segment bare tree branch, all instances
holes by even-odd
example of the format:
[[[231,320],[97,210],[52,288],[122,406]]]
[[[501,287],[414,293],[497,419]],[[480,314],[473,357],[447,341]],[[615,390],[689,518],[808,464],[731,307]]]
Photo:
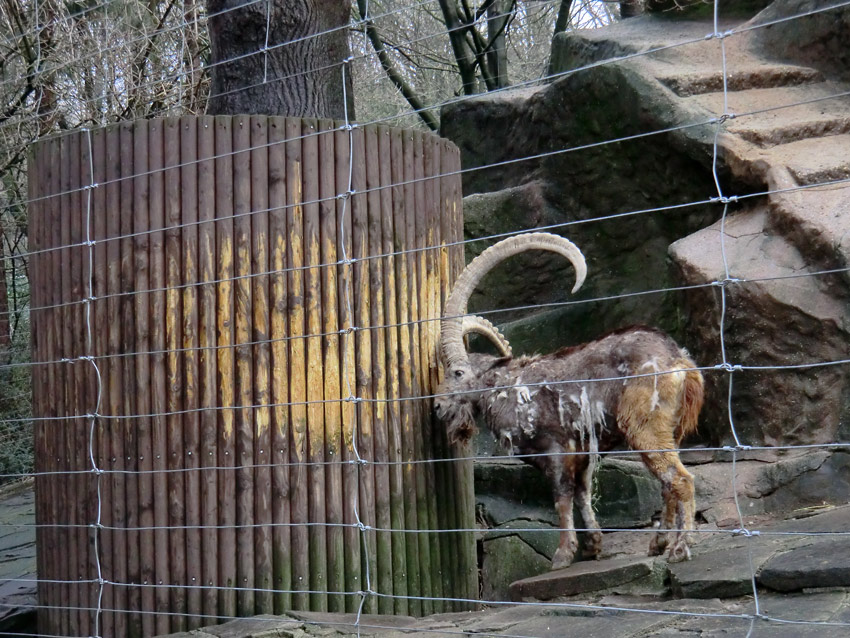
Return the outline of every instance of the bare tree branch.
[[[431,112],[427,110],[422,100],[415,91],[405,80],[393,63],[386,49],[380,33],[377,27],[368,15],[368,9],[366,0],[357,0],[358,9],[362,19],[365,23],[367,34],[383,68],[388,77],[403,95],[425,124],[433,131],[439,131],[439,123]]]
[[[133,62],[133,78],[138,77],[138,84],[143,84],[145,75],[145,65],[152,50],[157,37],[162,31],[169,15],[176,4],[176,0],[171,0],[160,18],[156,28],[151,35],[144,48],[136,57]],[[128,100],[127,104],[121,113],[120,118],[123,119],[134,110],[140,98],[140,92],[136,91]]]
[[[445,23],[461,77],[464,95],[472,95],[477,93],[475,70],[476,63],[474,53],[466,35],[467,29],[463,29],[465,22],[461,20],[455,0],[438,0],[443,14]]]

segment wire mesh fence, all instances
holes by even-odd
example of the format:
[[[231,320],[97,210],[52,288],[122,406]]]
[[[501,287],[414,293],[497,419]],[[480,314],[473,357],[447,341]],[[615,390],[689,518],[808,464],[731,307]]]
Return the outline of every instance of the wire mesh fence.
[[[734,42],[753,33],[847,8],[850,2],[832,2],[754,21],[727,23],[724,3],[714,3],[703,32],[669,30],[635,50],[621,50],[556,71],[550,62],[547,36],[567,5],[573,29],[617,23],[617,8],[602,2],[503,2],[505,13],[488,13],[491,3],[477,3],[458,30],[481,39],[491,21],[510,20],[518,77],[507,86],[486,86],[490,95],[539,94],[554,83],[647,58],[669,63],[687,47],[714,47],[709,67],[687,87],[667,84],[678,95],[715,94],[715,110],[691,110],[666,126],[616,127],[563,143],[461,164],[453,147],[412,129],[428,125],[415,111],[437,114],[477,99],[458,93],[449,40],[453,28],[438,20],[439,2],[359,3],[349,25],[352,56],[301,73],[334,70],[343,86],[353,77],[358,121],[204,117],[211,63],[204,6],[188,1],[145,5],[116,1],[76,6],[31,2],[3,5],[8,54],[0,87],[10,106],[2,118],[3,232],[2,348],[4,481],[37,480],[36,523],[2,525],[35,532],[39,547],[38,576],[7,580],[38,584],[39,636],[161,635],[248,615],[306,608],[354,613],[354,618],[306,621],[352,633],[381,627],[364,613],[427,614],[479,605],[471,463],[492,457],[454,448],[430,416],[432,398],[441,397],[438,349],[441,309],[462,266],[461,253],[531,229],[570,233],[704,209],[713,223],[719,273],[700,283],[656,286],[480,309],[489,320],[631,300],[646,303],[670,294],[706,294],[716,331],[716,359],[698,365],[715,392],[725,392],[725,422],[699,451],[728,459],[737,525],[700,527],[697,534],[745,538],[750,600],[738,614],[568,601],[554,607],[739,620],[750,635],[767,622],[846,628],[845,620],[790,617],[762,605],[753,550],[759,538],[808,532],[755,530],[741,501],[749,488],[738,476],[741,461],[763,453],[846,450],[841,414],[824,409],[824,435],[779,440],[753,433],[750,379],[763,374],[831,374],[841,389],[850,355],[838,348],[794,354],[746,353],[736,332],[740,290],[790,281],[816,289],[846,289],[847,263],[821,257],[781,273],[742,270],[729,254],[737,211],[772,198],[847,188],[847,173],[823,170],[806,179],[771,178],[755,188],[729,177],[737,157],[724,138],[747,134],[755,146],[771,147],[758,119],[814,108],[846,110],[850,89],[836,80],[825,93],[792,93],[754,104],[737,98],[753,74]],[[510,170],[536,170],[545,163],[646,142],[666,145],[679,134],[702,138],[711,152],[702,197],[574,216],[565,220],[510,221],[505,230],[462,234],[460,181]],[[379,26],[408,83],[421,87],[422,105],[414,107],[388,79],[368,27]],[[663,372],[547,381],[544,386],[574,386],[670,374]],[[283,87],[295,77],[267,72],[262,82]],[[294,42],[271,42],[268,19],[263,57]],[[563,451],[518,455],[522,459],[583,453]],[[585,188],[594,193],[606,187],[604,174]],[[488,606],[543,603],[489,599]],[[844,537],[846,529],[811,533]],[[656,529],[629,529],[645,537]]]

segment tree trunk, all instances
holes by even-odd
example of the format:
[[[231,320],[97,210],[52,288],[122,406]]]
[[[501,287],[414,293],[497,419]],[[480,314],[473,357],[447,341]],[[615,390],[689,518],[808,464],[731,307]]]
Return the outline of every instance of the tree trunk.
[[[620,14],[622,18],[634,17],[643,13],[644,11],[644,0],[625,0],[620,2]]]
[[[456,0],[438,0],[442,12],[461,79],[464,95],[475,95],[478,91],[475,71],[476,65],[475,55],[466,38],[464,26],[459,14]]]
[[[503,88],[509,85],[506,40],[505,32],[512,7],[512,0],[496,0],[487,8],[489,45],[490,49],[487,54],[491,74],[496,88]]]
[[[555,24],[553,36],[565,31],[569,25],[571,14],[572,4],[573,4],[572,0],[561,0],[560,6]]]
[[[261,114],[344,119],[346,113],[343,94],[343,61],[349,56],[348,31],[350,0],[271,0],[246,4],[247,0],[207,0],[212,57],[211,90],[207,111],[211,114]],[[348,118],[353,119],[353,103],[348,90]],[[350,88],[350,73],[346,73],[346,89]],[[268,50],[265,50],[268,30]]]

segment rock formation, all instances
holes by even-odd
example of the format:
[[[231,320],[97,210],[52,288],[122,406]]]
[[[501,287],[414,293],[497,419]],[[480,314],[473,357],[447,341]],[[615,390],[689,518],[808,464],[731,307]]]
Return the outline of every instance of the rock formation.
[[[587,257],[589,273],[582,298],[568,297],[568,274],[556,260],[542,256],[504,265],[469,303],[474,312],[542,304],[536,311],[498,312],[488,318],[501,323],[516,352],[550,351],[629,323],[651,323],[678,336],[702,366],[717,366],[725,361],[745,367],[739,371],[707,370],[708,398],[697,443],[714,446],[734,444],[727,389],[732,376],[732,424],[741,444],[772,449],[737,453],[750,464],[739,486],[760,511],[785,510],[821,502],[847,502],[850,484],[841,478],[847,450],[787,451],[782,446],[850,441],[850,365],[843,362],[850,358],[850,96],[850,7],[784,21],[825,4],[803,0],[778,0],[757,14],[767,3],[721,3],[719,31],[727,37],[705,38],[714,31],[712,12],[699,8],[642,15],[600,30],[559,34],[553,48],[550,84],[483,96],[444,108],[442,132],[463,150],[466,230],[469,239],[528,228],[550,227],[577,242]],[[704,519],[730,523],[734,511],[725,463],[695,467],[700,504]],[[484,494],[489,470],[478,468],[481,515],[502,528],[513,525],[505,494]],[[728,454],[695,453],[693,460],[729,461]],[[490,244],[484,241],[469,244],[470,258]],[[721,349],[721,289],[726,291]]]
[[[728,206],[724,242],[729,270],[724,335],[727,361],[748,366],[782,366],[842,361],[848,357],[848,271],[821,275],[824,270],[847,269],[850,252],[850,85],[839,82],[841,56],[812,65],[775,61],[775,31],[785,24],[754,28],[781,15],[804,10],[811,2],[777,2],[748,22],[728,20],[719,27],[741,31],[725,39],[728,120],[718,124],[724,105],[720,40],[703,38],[714,29],[710,21],[676,21],[643,15],[601,30],[559,35],[552,60],[559,78],[547,86],[482,97],[444,108],[442,132],[462,147],[465,168],[476,169],[465,176],[466,233],[472,238],[525,228],[553,226],[580,245],[589,262],[585,298],[643,294],[570,305],[565,268],[543,255],[500,270],[469,306],[476,311],[548,303],[537,314],[506,326],[510,341],[522,350],[544,350],[585,339],[628,322],[647,322],[681,335],[704,367],[721,363],[719,287],[710,285],[727,278],[720,245],[720,218],[725,208],[718,200],[712,172],[715,132],[718,143],[717,173],[722,194],[737,197]],[[747,371],[737,376],[735,420],[746,443],[775,445],[836,441],[847,434],[848,366],[779,371]],[[726,416],[726,375],[710,372],[714,389],[702,440],[713,445],[733,441]],[[799,49],[813,56],[805,26],[815,30],[828,20],[822,14],[794,21]],[[688,41],[692,44],[598,66],[597,62]],[[847,7],[837,10],[828,32],[849,24]],[[678,285],[702,286],[685,292],[657,291]],[[491,316],[503,322],[521,314],[508,312]],[[487,244],[470,243],[473,256]]]

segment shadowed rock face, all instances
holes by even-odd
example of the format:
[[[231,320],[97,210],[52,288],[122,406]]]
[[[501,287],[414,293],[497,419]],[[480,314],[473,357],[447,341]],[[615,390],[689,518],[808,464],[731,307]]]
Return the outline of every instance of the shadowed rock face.
[[[551,225],[581,246],[589,264],[583,298],[607,297],[680,285],[694,287],[679,293],[656,293],[566,306],[571,273],[559,260],[536,255],[515,259],[492,272],[469,303],[474,312],[546,302],[554,305],[528,311],[487,315],[502,326],[516,353],[548,352],[597,337],[608,330],[638,322],[659,326],[686,345],[699,366],[722,364],[720,325],[721,287],[715,284],[729,276],[723,337],[727,362],[749,366],[792,366],[782,370],[743,370],[733,374],[732,418],[742,444],[779,446],[850,440],[850,365],[795,367],[850,359],[850,99],[834,95],[849,91],[850,11],[847,7],[725,38],[727,108],[737,116],[724,122],[718,139],[717,172],[723,195],[749,196],[727,207],[723,241],[727,264],[721,259],[720,204],[697,205],[644,214],[640,211],[706,200],[716,196],[712,166],[717,117],[725,110],[719,41],[702,39],[714,29],[710,10],[702,16],[697,6],[689,11],[639,16],[602,30],[559,35],[552,52],[553,83],[479,98],[444,109],[442,131],[462,148],[464,167],[477,169],[464,174],[466,235],[471,238]],[[770,451],[738,455],[739,484],[747,512],[761,514],[848,500],[847,453],[821,450],[800,456]],[[545,526],[546,488],[500,466],[498,479],[491,480],[492,468],[477,468],[480,518],[495,528],[530,519]],[[734,525],[737,512],[729,486],[729,465],[717,462],[693,467],[701,516],[707,521]],[[728,372],[706,371],[707,400],[696,442],[713,445],[734,443],[728,410]],[[753,17],[768,2],[720,4],[720,30],[744,28],[831,4],[804,0],[781,0]],[[612,493],[612,484],[636,487],[635,478],[604,461],[600,475],[601,508]],[[603,60],[693,40],[694,44],[582,71],[573,70]],[[635,499],[637,511],[625,517],[644,526],[658,509],[657,503]],[[699,586],[709,593],[720,585],[710,578]],[[472,257],[491,242],[469,244]],[[600,512],[604,526],[622,524]],[[500,552],[487,552],[485,541],[485,560],[497,560]],[[499,454],[478,441],[480,453]],[[701,454],[682,454],[686,465]],[[675,132],[642,135],[680,126]]]
[[[668,141],[637,139],[628,143],[564,152],[606,138],[640,134],[655,127],[640,111],[636,94],[630,92],[621,70],[611,68],[592,75],[571,76],[523,100],[482,97],[444,111],[444,134],[461,146],[465,169],[505,160],[549,153],[541,158],[468,173],[464,187],[469,196],[464,201],[466,232],[471,237],[556,225],[555,231],[567,236],[583,249],[591,275],[579,297],[607,297],[628,291],[667,288],[674,284],[664,251],[671,242],[713,222],[719,211],[704,205],[685,206],[689,202],[705,200],[706,188],[704,168],[698,161],[674,153]],[[676,335],[681,333],[673,293],[658,293],[648,300],[632,298],[570,307],[554,306],[536,319],[546,323],[546,330],[520,325],[508,338],[524,352],[551,351],[565,344],[588,340],[605,331],[636,323],[647,323]],[[571,275],[563,261],[548,255],[536,254],[518,257],[491,272],[470,300],[470,309],[505,309],[528,303],[561,303],[573,300],[565,283]],[[504,312],[492,318],[500,323],[520,319],[529,313]],[[660,214],[634,214],[672,204],[683,207]],[[469,244],[469,258],[478,255],[490,242]],[[579,222],[602,217],[609,219],[586,225]],[[569,326],[569,334],[557,334],[560,326]]]
[[[462,146],[465,168],[530,156],[527,160],[469,172],[465,177],[467,234],[472,237],[555,224],[582,248],[589,263],[585,297],[607,297],[680,285],[703,286],[682,294],[656,293],[567,306],[567,272],[547,258],[519,259],[494,271],[470,301],[472,311],[550,303],[536,312],[493,314],[518,352],[546,352],[595,337],[607,330],[639,321],[659,326],[686,344],[700,366],[722,364],[719,329],[720,289],[709,285],[726,277],[720,254],[718,218],[724,207],[710,204],[676,208],[681,203],[705,201],[716,193],[711,169],[717,117],[726,108],[737,116],[723,124],[718,140],[718,174],[723,194],[772,193],[728,206],[730,278],[753,280],[728,285],[724,342],[729,362],[752,366],[789,366],[848,358],[850,278],[846,272],[805,277],[826,269],[846,269],[850,255],[850,98],[834,96],[850,89],[833,78],[843,67],[843,57],[831,55],[828,43],[848,26],[846,8],[798,23],[798,32],[768,36],[778,25],[725,39],[728,96],[724,99],[719,44],[700,37],[713,31],[713,22],[640,16],[602,30],[559,35],[553,51],[553,72],[563,74],[549,86],[481,98],[445,109],[442,132]],[[744,443],[776,445],[834,441],[850,433],[850,380],[848,366],[736,373],[733,416]],[[713,445],[733,441],[727,418],[728,379],[721,371],[707,374],[708,399],[701,427],[702,440]],[[720,11],[722,30],[751,25],[809,9],[811,3],[786,0],[768,8],[747,24]],[[576,72],[570,70],[611,57],[622,56],[683,41],[694,44]],[[797,38],[780,63],[771,39]],[[823,32],[827,48],[816,48],[817,32]],[[791,63],[793,54],[818,63]],[[838,182],[830,187],[812,188],[825,181]],[[473,254],[487,244],[469,246]],[[678,127],[674,133],[652,133]]]
[[[850,76],[850,48],[846,45],[850,39],[850,7],[844,6],[829,12],[820,13],[778,23],[754,32],[754,38],[760,48],[767,54],[781,60],[790,60],[808,63],[828,74],[846,78]],[[824,6],[841,4],[836,0],[777,0],[755,19],[755,23],[773,22],[784,17],[803,14]]]
[[[766,228],[770,215],[763,205],[755,205],[736,212],[725,223],[724,245],[730,278],[761,279],[727,286],[724,337],[727,361],[744,361],[751,366],[781,366],[805,364],[814,361],[838,361],[848,357],[846,304],[830,294],[827,280],[802,276],[815,270],[785,238]],[[841,366],[798,370],[754,370],[734,375],[733,415],[739,437],[750,444],[773,445],[824,443],[840,440],[848,370]],[[725,278],[720,242],[720,223],[674,243],[669,250],[684,280],[690,283],[708,283]],[[690,340],[699,344],[702,366],[721,364],[719,321],[721,309],[720,290],[713,287],[688,291],[686,303],[691,307]],[[707,380],[716,399],[707,410],[705,421],[714,440],[726,440],[728,407],[721,399],[728,391],[728,376],[713,374]]]

